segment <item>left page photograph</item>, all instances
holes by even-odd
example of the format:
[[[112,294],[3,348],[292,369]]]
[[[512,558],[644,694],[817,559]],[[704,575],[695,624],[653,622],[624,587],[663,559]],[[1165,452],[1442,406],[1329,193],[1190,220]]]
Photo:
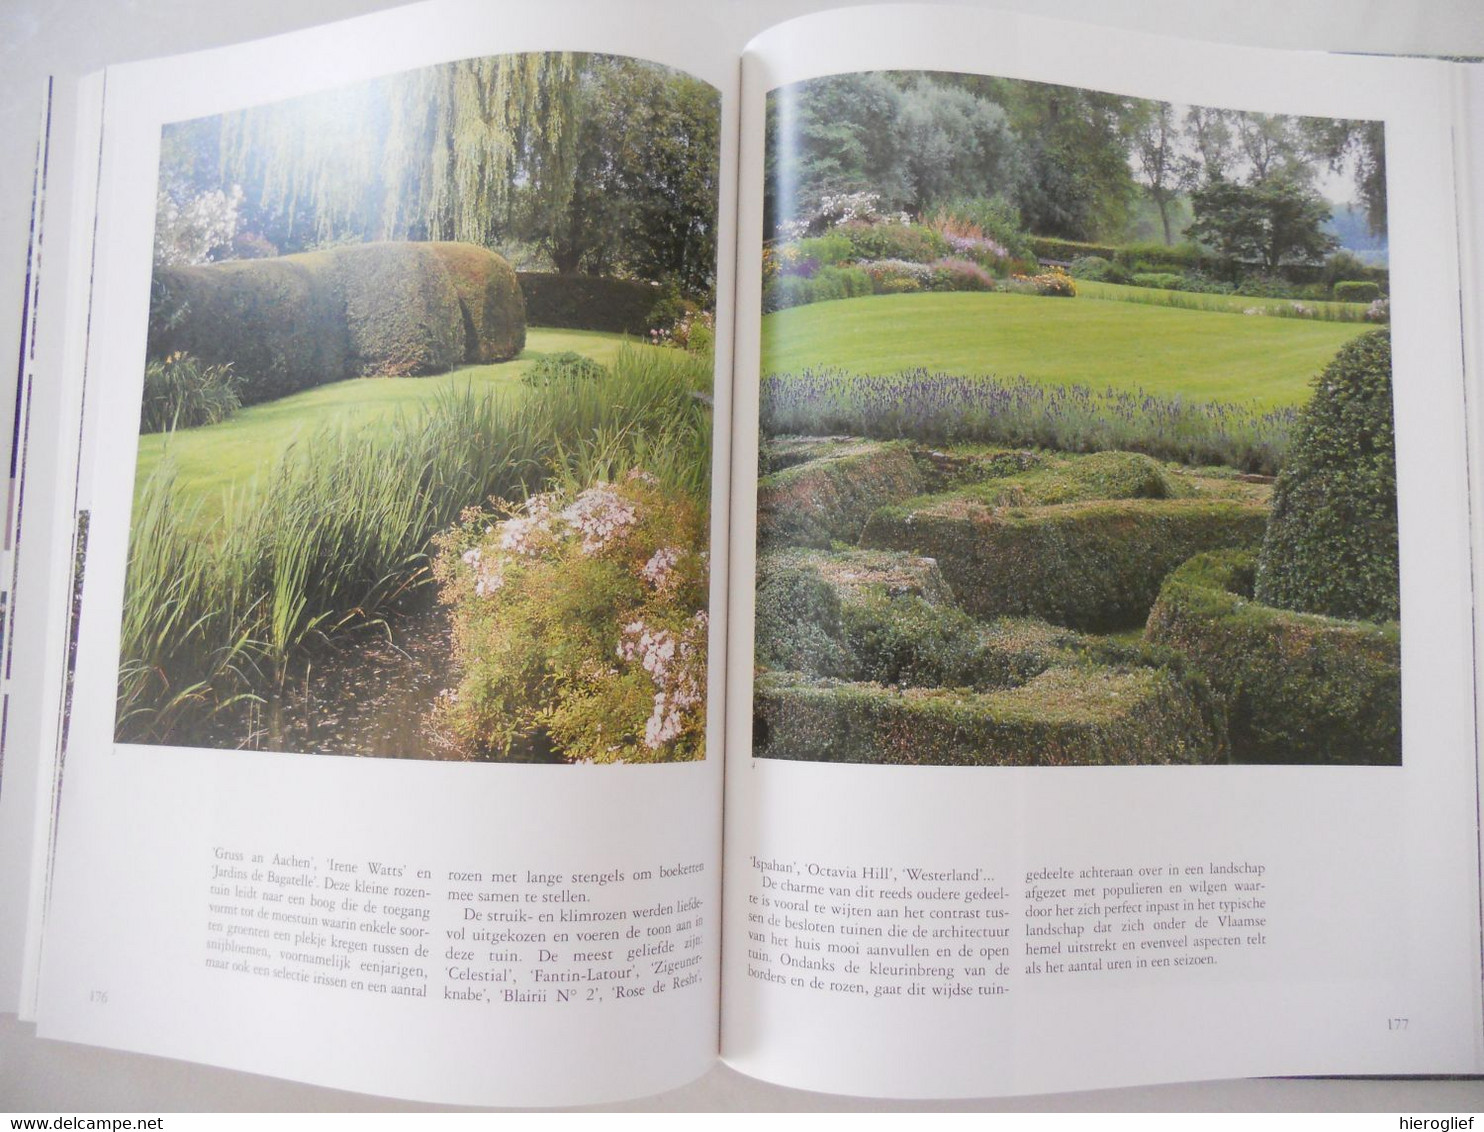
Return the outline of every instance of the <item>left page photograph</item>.
[[[74,672],[61,720],[57,846],[31,971],[41,1036],[109,1045],[384,1095],[467,1104],[573,1104],[654,1093],[700,1075],[716,1058],[720,857],[720,642],[724,629],[726,487],[729,359],[737,70],[734,52],[697,50],[693,16],[658,34],[582,4],[491,20],[477,4],[437,3],[216,52],[111,69],[102,80],[91,282],[72,280],[68,317],[86,330],[85,362],[64,375],[82,406],[76,496],[61,503],[75,527]]]

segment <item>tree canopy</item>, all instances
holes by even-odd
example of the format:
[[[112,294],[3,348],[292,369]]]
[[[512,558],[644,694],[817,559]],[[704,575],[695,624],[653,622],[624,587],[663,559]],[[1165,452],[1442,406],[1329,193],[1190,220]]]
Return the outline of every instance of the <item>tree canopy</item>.
[[[849,193],[874,192],[881,212],[904,211],[921,217],[954,198],[1002,199],[1017,210],[1026,228],[1037,235],[1119,242],[1141,208],[1157,210],[1164,243],[1177,240],[1176,218],[1187,216],[1197,191],[1230,192],[1233,186],[1254,190],[1279,226],[1260,259],[1309,256],[1276,213],[1299,204],[1286,190],[1257,191],[1269,182],[1293,186],[1312,204],[1322,171],[1349,172],[1373,231],[1385,231],[1384,140],[1381,123],[1307,118],[1167,103],[1057,85],[961,74],[883,71],[831,76],[782,87],[770,96],[766,148],[765,224],[770,232],[818,211],[819,201]]]
[[[714,284],[720,94],[708,84],[671,69],[634,59],[567,53],[531,53],[471,59],[417,70],[324,93],[167,127],[162,137],[161,208],[180,211],[211,193],[243,190],[236,228],[281,253],[352,240],[427,239],[457,240],[496,248],[516,260],[542,258],[559,270],[671,279],[689,293],[702,293]]]

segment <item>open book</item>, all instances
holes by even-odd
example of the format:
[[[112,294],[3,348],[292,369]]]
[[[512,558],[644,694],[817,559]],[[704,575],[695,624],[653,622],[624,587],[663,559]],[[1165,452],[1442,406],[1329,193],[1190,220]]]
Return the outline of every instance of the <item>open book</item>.
[[[782,1085],[882,1097],[964,1097],[1257,1075],[1484,1072],[1470,439],[1478,354],[1483,86],[1466,64],[1253,53],[932,5],[827,12],[773,28],[740,53],[698,15],[654,23],[596,6],[584,21],[442,1],[230,49],[111,69],[85,86],[72,215],[64,301],[52,296],[29,375],[18,572],[8,648],[3,818],[29,850],[23,910],[6,908],[7,992],[43,1034],[395,1097],[484,1105],[599,1103],[679,1086],[718,1062]]]

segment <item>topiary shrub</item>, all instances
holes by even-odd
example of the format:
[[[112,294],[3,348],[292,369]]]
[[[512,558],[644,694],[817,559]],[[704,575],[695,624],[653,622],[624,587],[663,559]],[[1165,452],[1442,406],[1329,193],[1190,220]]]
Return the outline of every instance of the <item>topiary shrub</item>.
[[[464,318],[455,286],[441,256],[425,243],[375,243],[333,249],[334,270],[344,303],[349,346],[347,368],[351,376],[414,376],[443,372],[463,360],[465,348]]]
[[[1292,610],[1375,621],[1399,617],[1396,480],[1392,408],[1390,333],[1384,330],[1367,334],[1347,344],[1315,380],[1313,397],[1300,413],[1290,456],[1275,485],[1272,514],[1258,561],[1255,593],[1259,602]]]
[[[1380,286],[1374,282],[1358,280],[1344,280],[1335,282],[1333,286],[1333,298],[1339,302],[1370,303],[1380,298]]]
[[[1146,640],[1182,651],[1227,705],[1232,761],[1252,763],[1399,764],[1401,760],[1400,634],[1398,624],[1377,625],[1280,610],[1250,599],[1256,559],[1251,552],[1231,551],[1196,556],[1169,576],[1148,618]]]
[[[859,540],[863,547],[905,550],[935,558],[963,608],[975,616],[1028,615],[1081,630],[1106,631],[1143,623],[1167,573],[1201,550],[1257,546],[1262,538],[1267,510],[1256,502],[1198,499],[1093,501],[1020,509],[999,510],[960,492],[880,508],[872,515]]]
[[[441,261],[451,276],[463,316],[465,362],[486,364],[515,358],[525,346],[526,322],[524,298],[514,271],[505,259],[492,251],[472,244],[440,241],[428,245]]]
[[[814,460],[793,466],[759,479],[757,528],[760,547],[799,546],[827,547],[834,542],[855,543],[872,512],[882,505],[908,499],[924,490],[924,479],[906,443],[861,441]]]
[[[331,251],[283,257],[156,269],[147,350],[151,360],[185,352],[208,365],[230,365],[237,381],[237,393],[244,405],[273,400],[309,387],[347,377],[348,334]]]
[[[518,272],[517,277],[524,299],[528,325],[558,328],[581,329],[646,336],[652,323],[651,313],[661,296],[659,286],[640,281],[548,273]]]

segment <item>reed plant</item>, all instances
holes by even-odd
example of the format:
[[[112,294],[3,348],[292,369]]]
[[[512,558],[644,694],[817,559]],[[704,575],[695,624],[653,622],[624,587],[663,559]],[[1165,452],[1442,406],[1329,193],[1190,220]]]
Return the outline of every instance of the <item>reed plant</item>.
[[[705,508],[708,503],[711,441],[708,367],[685,352],[622,350],[602,381],[556,381],[529,391],[445,391],[415,412],[376,422],[321,431],[292,445],[263,482],[238,489],[210,522],[178,482],[167,458],[138,492],[131,533],[122,638],[116,733],[122,741],[190,743],[219,713],[282,688],[316,644],[379,621],[391,609],[430,597],[430,542],[469,509],[493,498],[516,501],[556,483],[592,482],[617,469],[640,467]]]

